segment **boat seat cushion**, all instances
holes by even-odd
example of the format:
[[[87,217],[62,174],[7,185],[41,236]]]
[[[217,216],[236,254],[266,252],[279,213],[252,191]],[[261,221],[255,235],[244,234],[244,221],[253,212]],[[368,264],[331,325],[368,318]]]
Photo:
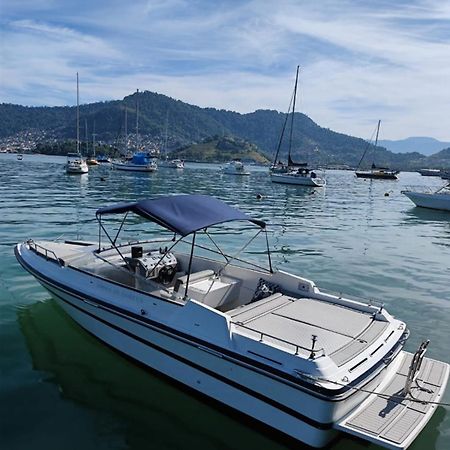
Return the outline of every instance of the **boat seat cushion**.
[[[201,280],[206,279],[214,275],[214,271],[210,269],[205,269],[207,270],[198,271],[200,272],[191,273],[189,279],[189,283],[193,283]],[[183,285],[185,285],[188,279],[188,275],[185,275],[178,278],[175,283],[174,290],[174,291],[178,292],[179,288]]]

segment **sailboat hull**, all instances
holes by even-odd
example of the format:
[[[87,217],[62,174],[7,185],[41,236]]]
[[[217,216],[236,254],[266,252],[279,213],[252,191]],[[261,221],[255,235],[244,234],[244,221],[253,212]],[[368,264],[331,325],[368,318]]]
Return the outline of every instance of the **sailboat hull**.
[[[272,182],[276,183],[306,186],[315,187],[321,187],[325,185],[325,180],[317,177],[313,178],[309,176],[300,175],[295,173],[272,173],[271,178]]]
[[[359,178],[380,179],[385,179],[396,180],[398,179],[397,174],[393,172],[389,173],[385,172],[355,172],[356,176]]]

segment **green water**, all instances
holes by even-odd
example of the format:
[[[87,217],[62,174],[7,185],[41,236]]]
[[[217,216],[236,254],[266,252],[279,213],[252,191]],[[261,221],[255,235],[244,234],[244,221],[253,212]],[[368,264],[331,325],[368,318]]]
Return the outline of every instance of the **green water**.
[[[87,334],[60,310],[35,280],[20,268],[13,255],[13,244],[28,238],[74,238],[95,239],[98,233],[94,215],[96,208],[119,201],[175,193],[204,193],[214,195],[268,222],[274,262],[277,267],[314,280],[320,286],[334,291],[381,300],[392,314],[406,321],[412,333],[406,348],[412,352],[424,338],[432,340],[427,356],[450,362],[450,214],[417,209],[400,191],[407,187],[436,188],[444,183],[440,180],[402,172],[398,181],[367,181],[355,179],[352,172],[332,171],[326,173],[327,185],[323,190],[271,184],[266,171],[251,167],[251,176],[242,179],[220,174],[217,166],[191,165],[181,172],[171,169],[160,169],[156,174],[137,174],[112,171],[105,167],[95,167],[85,176],[67,176],[63,170],[64,158],[26,155],[22,162],[12,155],[0,155],[0,448],[6,450],[29,449],[216,449],[280,449],[305,447],[283,441],[234,415],[230,414],[128,361]],[[450,407],[439,407],[432,420],[410,449],[450,449]],[[233,227],[230,236],[218,231],[215,238],[232,251],[253,234],[251,230],[236,231]],[[330,445],[332,449],[364,449],[377,447],[343,435]],[[144,237],[147,227],[137,221],[124,234]],[[262,241],[245,256],[256,260],[262,257]],[[443,400],[450,404],[450,388]]]

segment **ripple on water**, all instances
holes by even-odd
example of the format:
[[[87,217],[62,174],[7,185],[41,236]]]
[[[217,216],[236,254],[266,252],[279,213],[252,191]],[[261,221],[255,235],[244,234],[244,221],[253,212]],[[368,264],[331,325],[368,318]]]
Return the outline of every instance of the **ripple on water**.
[[[182,172],[162,169],[155,174],[127,174],[101,167],[92,169],[87,176],[75,177],[65,176],[63,169],[64,158],[26,156],[18,173],[16,159],[0,156],[2,182],[0,186],[0,320],[6,341],[19,342],[22,334],[17,318],[29,325],[27,332],[40,329],[44,335],[32,334],[42,346],[37,354],[44,358],[57,357],[48,346],[54,339],[62,338],[65,352],[75,344],[76,349],[65,361],[68,370],[62,369],[58,360],[41,361],[43,369],[50,371],[77,405],[87,404],[87,410],[96,409],[87,399],[97,383],[91,381],[106,375],[101,366],[91,373],[94,353],[101,360],[108,351],[101,345],[90,347],[91,340],[76,328],[71,328],[65,317],[48,305],[49,294],[14,261],[12,244],[31,237],[54,239],[60,236],[95,239],[97,235],[95,212],[99,207],[121,201],[179,193],[196,193],[213,195],[268,223],[269,241],[274,247],[272,258],[275,266],[313,280],[324,288],[366,298],[376,298],[386,303],[391,313],[407,321],[412,333],[410,350],[423,338],[432,338],[429,355],[449,362],[450,280],[450,222],[447,213],[418,210],[400,191],[410,185],[438,187],[441,181],[403,172],[397,182],[362,181],[348,171],[328,171],[326,189],[313,189],[272,184],[266,172],[256,169],[245,180],[220,174],[217,166],[191,164]],[[250,227],[237,227],[228,224],[211,231],[215,239],[233,254],[256,232]],[[114,418],[120,422],[120,407],[128,396],[114,398],[126,377],[109,381],[112,395],[102,392],[105,409],[114,411]],[[148,236],[149,226],[136,218],[125,227],[125,237]],[[256,261],[265,260],[265,243],[263,238],[257,245],[248,247],[247,256]],[[82,378],[90,389],[77,393],[77,376],[72,376],[72,368],[84,367]],[[81,438],[79,447],[96,439],[98,431],[93,427]],[[15,383],[24,385],[30,370],[30,363],[24,363],[22,375],[16,376]],[[63,397],[48,400],[57,411],[67,411]],[[222,448],[224,436],[211,436],[211,448]],[[125,363],[114,353],[109,364],[116,369]],[[70,413],[81,422],[86,418],[84,407]],[[168,410],[168,417],[183,424],[183,418],[173,410]],[[257,434],[246,428],[238,431],[248,433],[249,441],[256,442]],[[448,436],[450,425],[447,418],[440,433]],[[199,430],[193,420],[184,425],[195,433]],[[449,442],[447,437],[435,447],[444,450]],[[146,413],[157,404],[143,405],[142,416]],[[151,381],[148,388],[151,393],[153,384],[169,395],[158,383]],[[276,445],[262,439],[261,448]],[[227,423],[231,434],[240,426]],[[174,402],[193,401],[180,399],[176,390]],[[352,440],[351,445],[362,449],[362,445]],[[203,405],[191,414],[196,417]],[[57,329],[44,331],[53,324]],[[155,429],[154,436],[164,439]],[[167,426],[163,420],[158,422],[163,428]],[[182,442],[175,439],[174,448]],[[17,359],[28,357],[18,353]],[[124,431],[116,434],[123,439]],[[35,307],[43,302],[45,307]]]

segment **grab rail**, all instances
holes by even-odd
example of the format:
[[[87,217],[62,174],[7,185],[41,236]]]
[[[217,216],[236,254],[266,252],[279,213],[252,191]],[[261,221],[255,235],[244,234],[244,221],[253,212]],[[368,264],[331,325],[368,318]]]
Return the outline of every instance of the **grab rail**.
[[[65,265],[64,260],[58,257],[54,251],[46,248],[30,239],[26,242],[32,251],[33,250],[36,254],[40,255],[45,256],[46,260],[53,260],[59,264],[61,268]],[[49,255],[53,255],[53,258],[50,258]],[[41,250],[43,251],[38,251]]]
[[[379,308],[380,311],[384,309],[385,303],[381,301],[375,299],[371,299],[354,295],[345,295],[345,298],[342,294],[342,292],[338,292],[327,289],[320,288],[319,293],[323,294],[330,295],[337,297],[338,299],[342,299],[354,301],[364,304],[368,306],[375,307]]]
[[[317,340],[317,336],[312,334],[312,347],[310,348],[294,343],[272,335],[252,328],[245,325],[241,322],[235,322],[231,321],[231,323],[256,333],[260,335],[259,341],[262,342],[264,337],[270,338],[292,346],[296,349],[294,355],[299,355],[299,349],[301,349],[311,353],[310,354],[309,359],[315,359],[317,356],[317,352],[322,352],[321,356],[326,356],[325,350],[323,347],[318,349],[315,348],[315,344]]]

